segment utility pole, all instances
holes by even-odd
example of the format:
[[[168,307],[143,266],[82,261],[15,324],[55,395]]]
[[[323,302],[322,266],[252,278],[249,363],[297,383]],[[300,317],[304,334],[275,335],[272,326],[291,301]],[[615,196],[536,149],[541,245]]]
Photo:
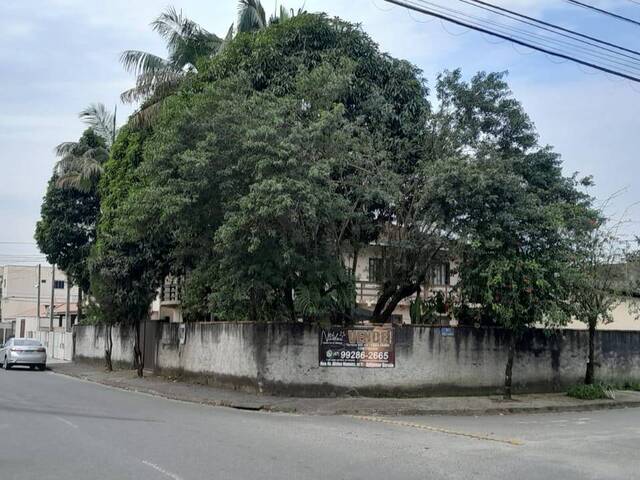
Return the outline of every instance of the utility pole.
[[[54,312],[55,296],[55,268],[56,270],[55,264],[52,265],[51,288],[51,299],[49,317],[49,331],[53,331]]]
[[[37,329],[39,330],[41,326],[40,324],[40,320],[41,296],[41,266],[42,265],[38,264],[37,269],[37,286],[36,284],[37,290]]]
[[[69,276],[67,274],[66,289],[66,301],[65,318],[66,330],[67,332],[71,331],[70,308],[70,295],[71,285],[69,280]]]

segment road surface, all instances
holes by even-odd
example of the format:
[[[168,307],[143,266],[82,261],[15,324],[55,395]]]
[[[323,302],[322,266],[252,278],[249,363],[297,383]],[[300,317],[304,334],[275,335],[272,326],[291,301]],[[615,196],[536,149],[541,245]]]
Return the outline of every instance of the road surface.
[[[640,408],[596,412],[478,417],[357,418],[285,415],[209,407],[113,389],[56,374],[16,369],[7,372],[0,369],[0,480],[83,479],[191,480],[256,479],[430,479],[552,480],[621,479],[640,479]]]

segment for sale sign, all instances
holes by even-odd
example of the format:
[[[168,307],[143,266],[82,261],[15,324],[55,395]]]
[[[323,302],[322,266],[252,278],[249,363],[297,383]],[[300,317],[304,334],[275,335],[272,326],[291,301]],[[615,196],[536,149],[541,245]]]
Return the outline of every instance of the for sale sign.
[[[395,342],[393,326],[375,327],[364,326],[362,327],[333,327],[326,329],[321,329],[319,333],[319,365],[327,367],[356,367],[379,368],[393,368],[395,364]]]

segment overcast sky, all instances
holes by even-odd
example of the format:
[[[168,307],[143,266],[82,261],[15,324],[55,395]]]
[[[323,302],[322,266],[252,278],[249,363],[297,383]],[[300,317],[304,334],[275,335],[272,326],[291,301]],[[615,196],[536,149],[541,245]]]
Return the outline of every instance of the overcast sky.
[[[33,234],[46,184],[55,162],[53,147],[63,141],[77,140],[84,128],[76,114],[93,101],[118,106],[119,123],[123,123],[133,108],[119,104],[119,93],[132,85],[133,79],[121,69],[117,58],[123,49],[141,49],[164,55],[163,42],[149,29],[149,22],[170,2],[163,0],[1,0],[0,11],[0,263],[11,263],[6,255],[38,254],[34,244],[11,245],[6,242],[33,242]],[[419,65],[430,84],[441,70],[459,68],[469,77],[479,70],[496,71],[509,70],[509,84],[537,126],[541,143],[552,145],[562,156],[567,175],[575,171],[594,176],[597,185],[593,192],[600,200],[619,192],[609,212],[620,214],[640,198],[640,168],[637,151],[640,140],[640,86],[566,62],[560,64],[543,55],[453,25],[449,26],[378,0],[290,0],[284,4],[298,9],[303,3],[308,11],[324,11],[361,24],[383,50]],[[497,3],[640,50],[640,28],[573,6],[561,0],[494,0]],[[212,32],[224,35],[236,16],[236,0],[174,0],[174,6]],[[623,15],[640,19],[640,5],[630,0],[589,1]],[[631,220],[626,233],[640,233],[640,208],[632,208],[627,217]],[[265,7],[272,8],[274,0],[263,0]],[[434,0],[452,6],[454,1]]]

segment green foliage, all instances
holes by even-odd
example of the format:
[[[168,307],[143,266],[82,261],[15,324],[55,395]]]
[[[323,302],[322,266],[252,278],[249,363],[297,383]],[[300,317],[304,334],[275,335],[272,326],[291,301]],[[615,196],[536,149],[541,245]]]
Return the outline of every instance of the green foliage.
[[[96,299],[107,317],[140,318],[165,274],[183,277],[182,306],[186,319],[347,319],[355,298],[353,279],[341,261],[344,250],[355,252],[375,239],[388,245],[389,267],[373,317],[385,321],[400,301],[418,292],[427,280],[431,265],[455,254],[460,258],[460,302],[476,305],[485,317],[517,332],[535,323],[558,324],[568,319],[566,270],[572,237],[589,223],[590,199],[579,192],[576,178],[563,178],[559,157],[548,148],[538,146],[535,129],[519,103],[512,96],[502,74],[478,74],[466,83],[459,72],[445,72],[436,82],[437,109],[431,109],[421,72],[409,63],[386,56],[358,26],[322,15],[301,14],[225,41],[215,56],[195,54],[196,69],[166,91],[152,125],[146,130],[136,130],[134,121],[118,135],[100,185],[102,215],[91,263]],[[438,298],[412,305],[412,316],[423,320],[442,312]],[[178,42],[182,20],[164,32]]]
[[[143,160],[135,170],[140,188],[126,197],[121,208],[110,208],[111,194],[105,193],[105,224],[117,217],[119,235],[139,241],[143,224],[149,237],[169,239],[162,244],[171,246],[156,267],[185,277],[183,305],[186,318],[207,318],[211,312],[218,318],[239,319],[315,318],[347,315],[353,303],[355,285],[339,259],[344,243],[363,244],[376,235],[376,213],[388,201],[395,170],[415,153],[427,106],[422,81],[413,67],[380,54],[369,38],[352,25],[318,16],[302,15],[253,35],[238,35],[219,55],[199,65],[200,74],[178,94],[168,99],[144,144]],[[107,167],[107,176],[126,162],[115,153]],[[321,41],[317,33],[323,29],[330,36]],[[120,190],[111,177],[107,189]],[[279,59],[266,59],[275,52]]]
[[[57,168],[51,178],[41,207],[41,218],[36,225],[35,238],[39,248],[47,256],[47,260],[67,273],[71,278],[84,292],[88,292],[90,286],[88,266],[88,258],[96,237],[96,225],[100,211],[100,204],[96,180],[92,178],[83,178],[84,188],[79,189],[61,186],[61,178]],[[72,144],[64,158],[69,159],[85,158],[85,154],[105,149],[104,141],[91,130],[87,130],[77,143]],[[72,171],[70,167],[62,174],[71,175]]]
[[[439,291],[434,294],[429,295],[428,297],[423,299],[419,297],[410,302],[410,315],[412,324],[431,324],[441,322],[446,318],[450,318],[450,313],[452,308],[451,301],[445,298],[444,294]]]
[[[437,197],[445,198],[448,194],[451,201],[438,203],[444,210],[441,215],[449,226],[462,241],[457,244],[460,278],[459,289],[461,302],[480,305],[486,317],[493,317],[497,323],[517,333],[534,324],[558,325],[568,321],[571,311],[566,301],[569,285],[568,265],[573,253],[572,239],[586,228],[594,214],[589,197],[580,192],[578,180],[562,176],[560,158],[547,147],[537,147],[533,126],[519,104],[512,97],[500,75],[476,75],[470,84],[461,82],[458,73],[441,78],[437,90],[443,107],[434,120],[441,139],[435,144],[443,153],[450,152],[454,157],[436,164],[430,183]]]
[[[35,238],[39,248],[46,255],[49,262],[56,265],[65,272],[86,292],[89,288],[89,279],[87,259],[96,234],[96,222],[99,212],[99,201],[95,192],[84,192],[74,189],[66,189],[57,186],[58,178],[55,174],[49,182],[41,208],[41,218],[36,225]]]
[[[640,392],[640,381],[628,380],[624,382],[623,382],[619,385],[618,389],[623,390],[637,391]]]
[[[92,293],[95,303],[94,314],[102,323],[125,322],[134,323],[147,317],[150,305],[163,278],[167,273],[165,257],[167,237],[154,228],[153,214],[159,214],[154,205],[141,204],[138,196],[143,185],[138,170],[142,157],[143,141],[148,132],[128,126],[121,130],[114,144],[109,161],[105,165],[105,172],[100,181],[102,215],[98,227],[98,240],[92,252],[89,264],[90,268]],[[146,218],[140,215],[141,210],[146,212]]]
[[[64,188],[72,188],[89,193],[95,190],[97,183],[102,172],[103,164],[107,160],[109,153],[105,140],[90,127],[83,134],[79,142],[66,142],[56,147],[56,153],[60,158],[56,164],[54,173],[57,178],[57,185]]]
[[[615,394],[612,387],[608,385],[597,383],[598,384],[586,385],[581,384],[572,386],[567,389],[567,395],[574,398],[585,400],[610,399],[615,399]]]

